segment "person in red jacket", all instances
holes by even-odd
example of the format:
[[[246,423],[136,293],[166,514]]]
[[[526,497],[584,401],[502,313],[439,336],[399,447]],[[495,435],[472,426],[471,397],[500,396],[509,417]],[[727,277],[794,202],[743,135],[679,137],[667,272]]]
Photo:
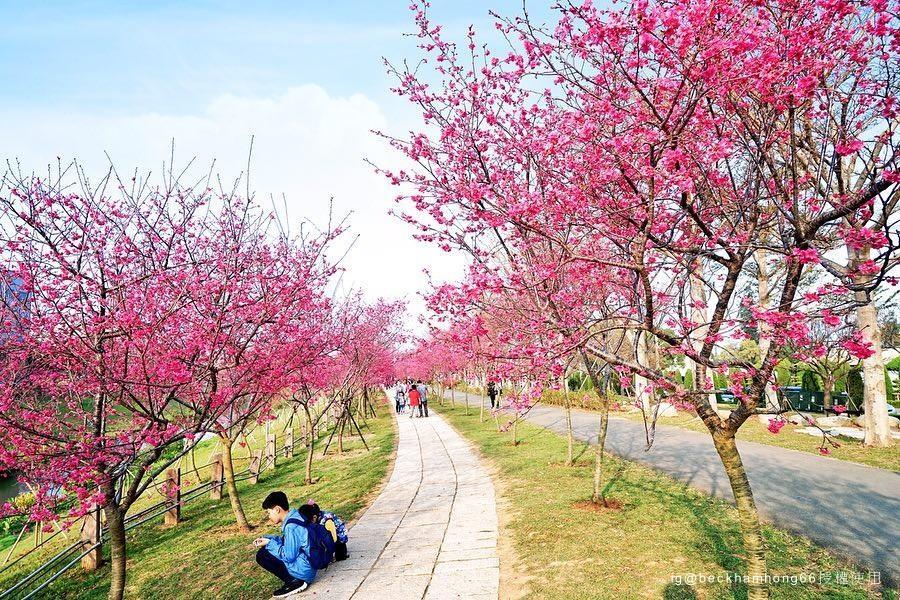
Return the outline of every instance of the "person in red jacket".
[[[415,385],[411,385],[407,395],[410,408],[410,419],[414,416],[417,409],[418,408],[420,414],[419,415],[421,418],[421,405],[420,401],[421,399],[420,394]]]

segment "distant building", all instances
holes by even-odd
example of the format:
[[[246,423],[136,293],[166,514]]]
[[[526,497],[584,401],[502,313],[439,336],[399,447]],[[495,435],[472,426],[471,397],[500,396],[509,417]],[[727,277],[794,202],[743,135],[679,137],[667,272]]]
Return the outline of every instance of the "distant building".
[[[22,289],[24,285],[24,281],[18,277],[0,276],[0,297],[2,297],[2,304],[0,304],[0,344],[16,335],[17,322],[28,314],[29,296],[28,292]]]

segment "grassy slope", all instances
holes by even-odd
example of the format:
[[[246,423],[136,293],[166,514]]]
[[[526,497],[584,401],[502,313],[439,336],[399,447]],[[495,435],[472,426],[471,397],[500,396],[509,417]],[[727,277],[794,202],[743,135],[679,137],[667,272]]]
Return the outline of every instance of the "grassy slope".
[[[228,496],[215,503],[207,497],[187,504],[182,510],[183,523],[171,528],[164,527],[159,519],[129,532],[127,597],[147,599],[203,598],[232,599],[267,597],[276,581],[256,566],[250,541],[259,535],[278,532],[264,522],[265,516],[260,506],[265,495],[276,489],[284,490],[295,507],[312,497],[322,506],[334,510],[347,521],[357,515],[385,476],[393,451],[395,433],[390,412],[382,407],[380,418],[368,421],[372,432],[366,432],[371,452],[367,454],[358,439],[346,443],[343,457],[334,456],[335,443],[327,458],[321,458],[321,445],[316,452],[314,475],[319,480],[312,486],[303,485],[305,452],[300,451],[290,463],[282,459],[277,470],[264,472],[255,486],[245,482],[238,483],[242,502],[249,519],[257,528],[249,535],[241,534],[234,525]],[[108,591],[108,568],[89,575],[76,568],[52,585],[52,598],[103,599]],[[16,579],[16,574],[4,574],[0,579],[0,589],[7,587],[8,579]]]
[[[221,445],[217,437],[201,442],[171,466],[181,468],[183,488],[189,488],[201,481],[208,481],[211,477],[211,468],[209,464],[213,454],[221,451]],[[259,426],[249,433],[246,438],[242,438],[233,446],[233,459],[236,472],[247,469],[252,452],[263,450],[265,443],[265,427]],[[285,412],[269,423],[270,430],[276,433],[277,445],[283,446],[286,427],[290,424],[295,432],[295,442],[300,440],[299,422],[296,416],[292,421],[289,413]],[[135,513],[164,499],[159,488],[150,487],[137,501],[130,512]],[[17,525],[6,535],[0,535],[0,550],[4,559],[17,537],[22,525]],[[15,556],[19,556],[33,547],[34,537],[29,527],[16,549]],[[52,547],[58,549],[68,544],[57,535],[58,542],[51,541]],[[52,549],[49,547],[39,550],[42,556],[49,555]],[[162,484],[165,480],[165,474],[161,474],[157,479],[157,484]],[[69,537],[74,539],[70,532]],[[0,575],[1,582],[4,576]]]
[[[513,448],[509,434],[499,435],[492,420],[480,424],[477,409],[467,417],[461,407],[435,407],[457,430],[474,442],[496,466],[501,480],[501,493],[509,507],[508,523],[502,535],[511,536],[520,563],[514,570],[528,574],[528,598],[614,599],[649,598],[746,598],[744,586],[719,583],[691,587],[675,585],[669,577],[686,573],[722,573],[744,571],[736,512],[730,504],[709,497],[641,465],[609,457],[606,463],[611,479],[606,494],[623,502],[622,510],[585,511],[572,505],[590,498],[593,454],[582,445],[579,462],[573,469],[560,464],[565,455],[564,438],[526,423],[519,425],[520,446]],[[770,571],[774,574],[802,574],[840,571],[864,575],[803,539],[765,525]],[[871,597],[862,584],[832,585],[774,585],[773,599],[846,599]]]

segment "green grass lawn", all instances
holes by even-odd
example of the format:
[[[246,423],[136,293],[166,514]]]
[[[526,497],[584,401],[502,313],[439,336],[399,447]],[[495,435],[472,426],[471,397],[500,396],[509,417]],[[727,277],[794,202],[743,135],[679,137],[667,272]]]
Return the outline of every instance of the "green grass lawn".
[[[520,446],[512,447],[510,433],[499,434],[492,419],[480,424],[477,409],[465,416],[463,407],[434,406],[466,438],[474,442],[495,467],[505,524],[500,535],[509,537],[518,559],[500,561],[507,587],[524,586],[524,598],[623,599],[652,598],[679,599],[730,599],[747,597],[744,585],[723,582],[690,586],[676,584],[671,577],[687,573],[723,575],[727,572],[744,573],[736,511],[730,504],[707,496],[649,468],[613,457],[607,457],[607,496],[622,501],[622,509],[587,510],[573,505],[591,498],[593,453],[582,444],[576,467],[563,467],[566,450],[565,438],[525,422],[519,425]],[[856,583],[853,578],[867,576],[804,539],[765,525],[770,574],[789,575],[846,573],[849,584],[773,585],[772,596],[776,599],[850,599],[878,597],[866,583]],[[885,598],[894,598],[893,592],[886,592]]]
[[[345,442],[343,456],[336,456],[336,442],[325,459],[321,457],[325,437],[317,448],[313,471],[316,483],[308,486],[303,484],[305,452],[300,450],[291,461],[280,459],[278,469],[263,472],[257,485],[245,481],[238,484],[244,509],[255,530],[250,534],[243,534],[236,528],[227,495],[215,503],[206,496],[182,507],[182,523],[172,527],[162,526],[162,517],[128,532],[128,576],[125,597],[151,600],[198,598],[239,599],[268,597],[277,581],[255,565],[251,540],[263,534],[277,533],[276,529],[267,524],[260,504],[269,491],[284,490],[294,507],[312,498],[323,507],[334,510],[346,520],[352,519],[365,507],[385,476],[393,453],[395,435],[392,414],[382,405],[379,418],[368,420],[369,432],[363,427],[371,452],[366,452],[358,438]],[[76,567],[52,585],[47,598],[103,599],[107,596],[109,572],[107,567],[88,575]],[[27,558],[17,572],[0,574],[0,589],[4,589],[35,565]],[[204,449],[200,455],[212,453]]]

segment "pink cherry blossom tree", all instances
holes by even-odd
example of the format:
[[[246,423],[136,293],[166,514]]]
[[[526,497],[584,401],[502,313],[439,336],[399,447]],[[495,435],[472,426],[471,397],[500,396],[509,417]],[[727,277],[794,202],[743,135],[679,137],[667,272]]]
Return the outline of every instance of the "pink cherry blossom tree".
[[[26,310],[7,310],[4,321],[14,323],[14,335],[4,338],[0,396],[0,469],[14,471],[35,490],[36,501],[30,517],[43,522],[59,516],[77,517],[102,506],[106,514],[112,558],[110,598],[122,598],[125,580],[125,516],[131,506],[174,459],[162,459],[164,449],[203,427],[196,414],[182,410],[178,399],[191,382],[190,356],[169,341],[182,334],[180,316],[188,302],[183,290],[185,266],[193,262],[182,235],[205,202],[203,190],[171,194],[172,187],[131,194],[143,184],[133,179],[129,190],[111,174],[93,187],[85,185],[76,192],[65,185],[65,172],[50,180],[7,173],[0,194],[3,264],[29,295]]]
[[[766,598],[764,546],[754,499],[733,436],[749,417],[768,410],[763,399],[777,361],[786,345],[812,345],[807,322],[814,317],[799,297],[802,276],[834,239],[890,198],[896,183],[896,135],[889,107],[896,95],[897,19],[884,2],[860,4],[806,0],[794,3],[733,1],[722,3],[636,2],[604,12],[587,2],[562,4],[555,27],[539,27],[526,14],[496,21],[510,48],[500,55],[478,45],[471,30],[464,51],[443,38],[440,27],[429,22],[425,6],[415,6],[421,46],[436,78],[425,77],[422,67],[392,69],[399,81],[397,91],[419,107],[428,129],[391,142],[417,165],[410,170],[384,172],[394,183],[412,186],[408,199],[426,233],[419,237],[470,253],[476,277],[495,278],[518,295],[534,294],[533,279],[520,276],[533,270],[547,280],[566,271],[604,269],[605,277],[582,279],[584,291],[610,308],[598,327],[577,327],[585,352],[633,378],[636,401],[653,406],[660,396],[691,399],[713,438],[737,503],[748,566],[750,598]],[[740,285],[755,275],[751,265],[760,251],[784,263],[762,305],[739,296]],[[719,352],[726,340],[745,338],[747,328],[757,329],[766,349],[758,365]],[[740,404],[725,417],[709,401],[709,372],[725,375]],[[697,390],[688,390],[661,367],[663,354],[684,357],[696,365]],[[879,282],[870,276],[889,268],[890,252],[883,252],[857,287],[865,295]],[[548,330],[570,331],[566,311],[555,312],[540,294]],[[614,332],[629,340],[634,355],[622,356],[596,340]],[[864,150],[875,160],[844,164],[840,157]],[[872,351],[872,341],[863,339],[848,347],[859,357]],[[855,172],[862,186],[840,186],[845,167]],[[845,285],[845,301],[859,304],[864,299]]]

